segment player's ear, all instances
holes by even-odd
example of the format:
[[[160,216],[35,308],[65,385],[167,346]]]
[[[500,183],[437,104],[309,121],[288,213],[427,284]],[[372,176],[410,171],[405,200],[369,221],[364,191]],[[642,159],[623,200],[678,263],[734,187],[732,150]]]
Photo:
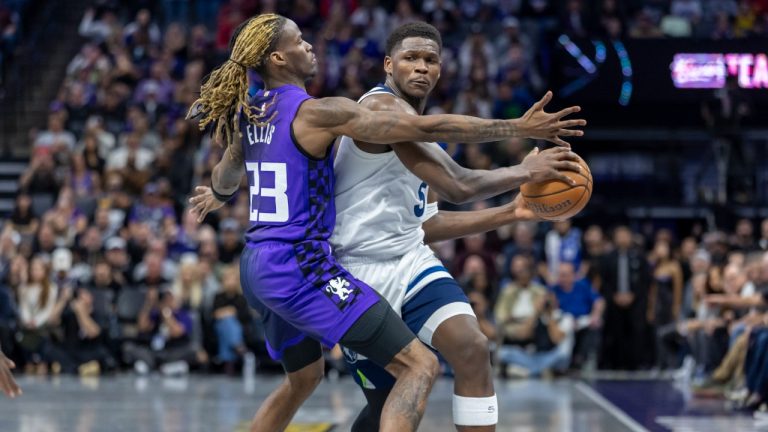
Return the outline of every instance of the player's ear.
[[[393,71],[393,67],[392,58],[389,56],[385,56],[384,61],[384,69],[387,75],[392,75]]]
[[[271,61],[275,64],[280,66],[284,66],[286,63],[285,57],[278,51],[275,51],[271,53],[269,57]]]

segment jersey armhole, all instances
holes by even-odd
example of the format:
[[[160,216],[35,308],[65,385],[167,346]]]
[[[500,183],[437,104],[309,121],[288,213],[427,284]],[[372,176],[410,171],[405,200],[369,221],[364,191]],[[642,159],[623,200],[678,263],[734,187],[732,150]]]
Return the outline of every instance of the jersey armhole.
[[[427,203],[426,206],[424,214],[422,219],[422,223],[425,222],[431,218],[438,214],[438,206],[437,202],[430,202],[432,203]]]
[[[290,125],[290,131],[291,139],[294,145],[299,152],[305,157],[311,160],[316,161],[321,161],[326,160],[333,151],[334,143],[336,139],[334,137],[330,144],[326,148],[326,152],[324,156],[318,158],[310,154],[299,144],[298,140],[295,135],[294,128],[294,122],[299,111],[301,107],[304,103],[313,98],[309,97],[300,102],[295,111],[292,119]]]

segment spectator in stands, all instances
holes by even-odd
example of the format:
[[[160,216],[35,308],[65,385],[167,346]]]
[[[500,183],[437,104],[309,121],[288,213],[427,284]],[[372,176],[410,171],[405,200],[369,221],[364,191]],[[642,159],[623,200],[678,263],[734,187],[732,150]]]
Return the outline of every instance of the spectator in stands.
[[[102,371],[115,369],[118,365],[109,350],[108,339],[112,313],[110,308],[105,308],[103,304],[95,305],[93,296],[89,290],[80,288],[68,303],[62,314],[60,327],[63,332],[62,342],[51,345],[48,355],[51,361],[60,363],[62,373],[74,374],[78,372],[82,375],[97,375]]]
[[[649,258],[650,265],[653,269],[653,279],[649,296],[649,320],[657,326],[664,326],[680,319],[683,300],[683,273],[679,261],[672,257],[670,245],[664,240],[659,240],[656,244]]]
[[[483,32],[482,24],[476,23],[471,26],[471,32],[469,37],[464,41],[459,49],[458,59],[461,66],[459,73],[462,80],[466,81],[475,66],[481,66],[486,72],[486,76],[493,77],[497,76],[499,70],[498,65],[498,60],[492,44],[487,38]]]
[[[105,241],[105,258],[111,269],[111,277],[116,283],[124,287],[128,286],[133,281],[132,276],[133,273],[130,260],[127,252],[125,240],[120,237],[111,237]]]
[[[73,153],[71,157],[71,172],[69,173],[67,182],[74,192],[76,201],[81,205],[88,201],[93,202],[94,198],[100,194],[101,190],[101,179],[98,172],[90,169],[86,164],[85,159],[82,153]]]
[[[579,277],[586,277],[591,281],[596,278],[600,260],[606,254],[610,252],[612,245],[605,237],[603,229],[598,225],[590,225],[584,233],[583,238],[583,259],[579,273]]]
[[[134,278],[136,285],[143,288],[159,290],[166,288],[170,281],[166,276],[167,272],[163,270],[164,257],[159,253],[155,252],[153,253],[147,253],[144,258],[143,262],[136,266],[134,273]]]
[[[28,270],[22,270],[20,284],[18,288],[19,312],[21,335],[20,344],[26,364],[25,371],[28,373],[47,374],[48,370],[47,359],[43,356],[50,341],[51,319],[59,293],[56,285],[51,282],[50,273],[50,266],[39,256],[35,256],[29,263]]]
[[[555,283],[558,274],[560,263],[565,262],[571,263],[579,272],[582,258],[581,241],[581,231],[577,228],[573,227],[570,220],[558,221],[553,224],[553,229],[546,234],[544,246],[546,261],[539,264],[539,276],[550,285]]]
[[[91,39],[95,43],[107,42],[115,44],[117,36],[121,36],[122,28],[113,10],[107,7],[102,7],[99,9],[91,7],[87,9],[79,26],[78,32],[83,37]]]
[[[210,310],[214,293],[205,292],[205,287],[203,283],[203,275],[200,268],[197,256],[193,253],[187,253],[181,257],[177,275],[171,286],[175,298],[179,299],[180,304],[186,309],[192,312],[202,313],[205,310]]]
[[[513,269],[512,263],[515,258],[520,255],[529,257],[534,265],[545,258],[540,244],[534,240],[536,223],[519,222],[514,225],[512,240],[504,246],[505,266],[504,265],[505,272]]]
[[[71,132],[64,129],[65,115],[63,111],[52,113],[48,115],[48,128],[44,131],[39,133],[35,139],[34,144],[34,154],[47,154],[51,155],[58,152],[66,151],[68,152],[74,149],[76,142],[75,135]]]
[[[600,362],[601,368],[614,369],[636,369],[641,365],[643,340],[647,322],[648,293],[650,288],[650,273],[645,257],[632,246],[632,232],[626,226],[620,226],[614,230],[615,250],[605,256],[601,261],[596,286],[606,301]]]
[[[751,220],[744,218],[737,221],[734,233],[730,239],[730,246],[731,250],[740,251],[744,253],[749,253],[758,250],[758,246],[755,242],[754,235],[754,226]]]
[[[533,271],[534,267],[532,258],[528,255],[518,254],[513,257],[511,263],[511,272],[513,279],[502,288],[494,309],[495,322],[499,328],[500,343],[504,345],[516,344],[521,345],[526,345],[533,341],[538,315],[535,307],[541,304],[547,294],[546,288],[533,279]]]
[[[103,120],[100,116],[92,115],[86,121],[84,134],[78,150],[82,151],[88,167],[103,175],[105,161],[115,147],[116,141],[113,134],[105,130]]]
[[[120,291],[126,288],[125,283],[114,278],[111,265],[105,260],[98,260],[93,263],[92,277],[88,286],[91,293],[96,300],[96,304],[107,304],[114,305]]]
[[[575,343],[572,360],[572,367],[578,369],[587,364],[588,360],[594,367],[596,365],[598,345],[603,323],[603,314],[605,307],[605,301],[593,288],[588,279],[578,279],[573,264],[569,262],[562,262],[559,268],[557,282],[551,289],[555,296],[559,308],[563,313],[570,314],[574,320]]]
[[[221,291],[216,294],[213,303],[213,310],[214,326],[218,342],[218,359],[224,363],[225,374],[232,375],[235,371],[235,362],[247,352],[246,342],[252,326],[252,315],[245,298],[242,294],[239,279],[240,275],[238,267],[233,265],[228,267],[222,272]]]
[[[239,222],[232,218],[223,220],[220,224],[221,238],[219,248],[219,258],[222,263],[226,264],[230,264],[239,262],[239,258],[244,246],[242,239],[242,231]]]
[[[98,44],[86,43],[81,49],[79,53],[71,60],[66,69],[67,77],[72,80],[91,87],[96,88],[102,84],[103,80],[110,72],[110,62]]]
[[[111,154],[107,161],[106,169],[111,169],[121,170],[127,178],[127,176],[138,175],[143,177],[148,177],[148,171],[154,159],[154,155],[151,150],[141,147],[141,142],[142,136],[136,133],[131,133],[126,136],[125,145],[120,147]]]
[[[28,236],[33,235],[37,230],[39,226],[39,220],[36,216],[32,208],[32,198],[27,194],[22,192],[17,195],[15,203],[14,209],[9,219],[11,228],[19,234]]]
[[[462,272],[462,277],[458,280],[467,294],[477,293],[485,297],[486,302],[490,304],[494,304],[496,297],[496,292],[495,279],[488,274],[488,268],[486,263],[480,255],[473,255],[466,256]]]
[[[56,175],[54,163],[52,156],[48,154],[41,154],[33,156],[27,169],[22,175],[19,181],[19,187],[21,191],[30,195],[32,199],[32,209],[35,214],[39,214],[43,211],[51,207],[56,197],[63,182],[63,180]]]
[[[135,20],[124,27],[124,37],[126,46],[132,50],[132,54],[134,61],[140,63],[148,58],[151,49],[160,45],[161,41],[161,35],[159,27],[152,20],[151,12],[147,9],[142,9],[137,12]]]
[[[465,277],[471,279],[465,272],[467,267],[465,262],[472,256],[480,259],[483,265],[482,273],[486,275],[489,280],[495,283],[496,277],[495,258],[492,252],[490,252],[486,242],[487,234],[476,234],[462,239],[465,250],[455,258],[453,266],[454,272],[458,274],[460,278]]]
[[[174,221],[176,216],[173,207],[166,203],[160,195],[158,184],[150,182],[144,186],[144,192],[141,201],[136,203],[133,208],[129,217],[129,223],[142,223],[147,224],[153,235],[159,235],[166,220]]]
[[[165,291],[159,294],[157,289],[152,288],[147,292],[146,301],[138,316],[138,328],[142,335],[143,343],[127,342],[123,347],[125,361],[134,365],[135,370],[140,374],[146,374],[160,365],[161,372],[168,375],[186,374],[189,370],[189,366],[196,361],[196,353],[192,343],[193,322],[189,312],[182,308],[171,291]]]
[[[563,372],[569,367],[573,345],[573,331],[574,325],[573,318],[568,314],[563,314],[555,305],[556,301],[550,294],[541,297],[534,307],[535,315],[533,335],[533,343],[527,348],[509,345],[500,347],[498,357],[502,365],[506,365],[505,371],[507,375],[523,377],[537,377],[549,374],[553,371]]]

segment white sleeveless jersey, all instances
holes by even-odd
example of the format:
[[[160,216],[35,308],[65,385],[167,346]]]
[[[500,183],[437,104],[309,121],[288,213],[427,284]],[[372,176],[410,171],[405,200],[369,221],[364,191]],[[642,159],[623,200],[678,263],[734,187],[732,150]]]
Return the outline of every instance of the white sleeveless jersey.
[[[434,214],[427,205],[428,186],[405,167],[393,151],[379,154],[368,153],[358,148],[351,138],[344,136],[340,141],[334,163],[335,185],[336,224],[330,240],[335,256],[345,260],[358,258],[387,260],[402,256],[422,244],[424,236],[421,224]],[[369,96],[379,94],[394,94],[387,86],[377,86],[361,97],[358,102]]]

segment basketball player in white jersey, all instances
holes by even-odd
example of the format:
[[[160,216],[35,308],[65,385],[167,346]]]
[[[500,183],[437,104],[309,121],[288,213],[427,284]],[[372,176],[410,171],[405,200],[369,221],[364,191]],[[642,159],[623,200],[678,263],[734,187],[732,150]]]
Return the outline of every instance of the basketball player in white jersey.
[[[337,212],[336,225],[330,241],[339,262],[354,275],[379,291],[423,342],[440,352],[455,371],[453,406],[454,423],[459,431],[494,431],[498,416],[487,337],[482,334],[467,297],[426,243],[488,231],[517,220],[534,218],[519,198],[504,207],[473,212],[438,212],[434,190],[451,202],[466,202],[504,193],[528,181],[540,181],[555,178],[570,181],[558,169],[580,170],[566,143],[558,138],[552,141],[563,147],[531,153],[520,165],[488,171],[470,170],[460,167],[435,143],[382,145],[374,145],[342,137],[338,145],[334,168],[336,177],[335,196]],[[374,88],[362,97],[359,103],[374,111],[402,111],[417,115],[422,114],[427,97],[439,78],[441,41],[439,32],[429,24],[418,22],[404,25],[393,31],[387,42],[385,63],[386,83]],[[353,432],[377,431],[381,408],[395,380],[385,371],[353,352],[345,350],[345,357],[369,402],[353,426]],[[551,97],[549,92],[524,117],[544,108]],[[574,106],[567,113],[578,111]]]

